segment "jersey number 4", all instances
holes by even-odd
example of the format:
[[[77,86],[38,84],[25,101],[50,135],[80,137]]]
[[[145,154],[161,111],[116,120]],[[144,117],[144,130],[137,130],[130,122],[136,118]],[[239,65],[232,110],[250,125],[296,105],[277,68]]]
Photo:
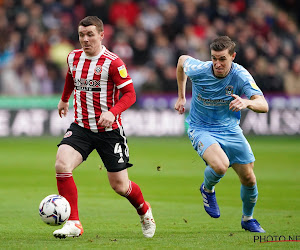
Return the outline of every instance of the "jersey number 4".
[[[124,163],[123,156],[122,148],[120,144],[121,143],[116,143],[114,148],[114,152],[115,154],[119,154],[120,158],[118,161],[118,163]]]

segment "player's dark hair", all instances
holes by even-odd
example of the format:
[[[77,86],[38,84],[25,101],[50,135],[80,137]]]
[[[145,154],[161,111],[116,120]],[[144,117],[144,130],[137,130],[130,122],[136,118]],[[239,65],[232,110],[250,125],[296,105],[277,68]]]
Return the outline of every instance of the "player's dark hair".
[[[235,48],[236,44],[227,36],[221,36],[213,40],[213,41],[210,45],[210,49],[216,51],[222,51],[228,49],[230,55],[231,55],[235,52]]]
[[[99,33],[103,31],[104,31],[103,24],[102,20],[100,19],[96,16],[88,16],[86,17],[79,22],[78,27],[81,26],[87,27],[88,26],[95,25],[97,30]]]

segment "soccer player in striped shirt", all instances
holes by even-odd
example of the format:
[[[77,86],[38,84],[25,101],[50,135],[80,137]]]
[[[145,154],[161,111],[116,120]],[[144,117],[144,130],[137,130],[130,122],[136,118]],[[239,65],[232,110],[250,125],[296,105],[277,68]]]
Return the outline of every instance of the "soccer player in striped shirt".
[[[204,208],[209,215],[214,218],[220,217],[220,213],[215,194],[214,187],[221,179],[225,174],[229,167],[233,168],[239,177],[241,184],[241,197],[243,204],[241,225],[243,229],[253,232],[265,232],[257,221],[253,217],[254,207],[257,201],[258,193],[255,174],[253,170],[255,158],[248,142],[244,136],[239,125],[241,112],[242,110],[247,108],[255,112],[268,112],[268,105],[261,91],[248,71],[243,67],[233,62],[236,55],[235,48],[235,44],[228,36],[223,36],[214,40],[210,46],[211,60],[206,62],[198,60],[187,55],[183,55],[179,58],[177,68],[178,98],[174,108],[181,114],[185,113],[184,106],[186,102],[185,93],[187,77],[191,78],[192,86],[192,96],[191,107],[187,122],[189,125],[188,134],[194,148],[202,159],[204,160],[207,166],[204,172],[204,181],[200,188],[201,193],[203,197]],[[244,94],[247,98],[240,98]]]
[[[83,231],[78,212],[78,197],[77,188],[72,175],[73,170],[83,162],[94,149],[96,149],[106,168],[110,186],[120,195],[126,197],[136,209],[140,219],[144,236],[149,238],[154,236],[156,226],[149,203],[144,200],[140,187],[128,178],[127,168],[133,166],[129,162],[129,151],[121,120],[121,113],[132,105],[136,100],[135,92],[132,81],[122,60],[115,54],[109,51],[102,43],[104,36],[103,22],[97,16],[88,16],[80,21],[78,27],[79,40],[82,48],[71,52],[67,57],[68,69],[61,99],[58,104],[58,110],[60,117],[67,115],[69,105],[68,100],[74,90],[74,121],[70,126],[59,145],[55,164],[57,184],[59,194],[65,197],[71,205],[71,214],[69,219],[63,227],[53,232],[54,236],[58,238],[75,237],[82,235]],[[119,92],[123,94],[119,100]]]

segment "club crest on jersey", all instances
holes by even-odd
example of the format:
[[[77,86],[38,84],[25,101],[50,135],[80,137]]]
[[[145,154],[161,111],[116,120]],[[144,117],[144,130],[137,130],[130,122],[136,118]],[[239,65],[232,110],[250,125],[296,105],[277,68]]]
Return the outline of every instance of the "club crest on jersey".
[[[225,94],[230,96],[231,95],[233,94],[233,86],[229,85],[225,88]]]
[[[198,143],[198,151],[202,152],[201,151],[203,150],[204,146],[202,142],[200,140]]]
[[[65,133],[64,138],[67,138],[71,136],[72,135],[72,131],[69,131]]]
[[[125,65],[123,65],[119,67],[118,68],[119,73],[122,78],[126,78],[128,74],[126,69]]]
[[[94,70],[94,74],[99,75],[100,75],[102,71],[102,67],[99,65],[97,65]]]

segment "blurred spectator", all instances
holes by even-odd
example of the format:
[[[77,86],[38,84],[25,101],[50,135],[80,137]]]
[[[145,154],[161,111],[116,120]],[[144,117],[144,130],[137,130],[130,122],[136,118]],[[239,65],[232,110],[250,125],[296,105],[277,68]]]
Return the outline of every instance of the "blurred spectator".
[[[164,20],[162,16],[154,7],[150,6],[148,6],[144,4],[143,6],[142,4],[142,11],[140,15],[139,20],[140,21],[142,26],[146,32],[153,32],[163,24]]]
[[[285,81],[284,85],[285,91],[288,95],[300,95],[300,56],[296,57],[298,58],[295,58],[292,64],[292,71],[287,73],[285,76]]]
[[[162,32],[168,39],[171,42],[175,39],[176,35],[182,32],[183,27],[183,23],[180,18],[178,7],[175,3],[171,2],[170,2],[165,5],[163,12],[164,21],[161,26],[161,30]]]
[[[102,0],[93,0],[91,1],[87,1],[83,3],[86,4],[86,15],[89,16],[96,16],[100,18],[103,22],[105,24],[107,24],[109,22],[108,18],[109,8],[110,6],[106,3],[112,1]]]
[[[159,78],[155,70],[151,68],[144,68],[144,82],[142,86],[141,87],[140,92],[145,93],[161,93],[162,89],[161,88],[161,83]],[[140,96],[136,97],[139,98],[139,97]]]
[[[66,72],[67,67],[66,58],[69,53],[74,49],[73,45],[66,39],[62,36],[61,35],[61,39],[58,41],[50,45],[49,55],[52,62],[53,62]]]
[[[10,64],[5,67],[5,70],[2,71],[1,76],[2,87],[1,90],[4,95],[22,96],[33,95],[37,95],[39,92],[39,88],[40,86],[38,81],[32,71],[30,67],[26,63],[26,59],[23,53],[18,53]]]
[[[129,25],[129,26],[133,26],[138,18],[140,12],[137,3],[131,0],[115,0],[111,5],[109,11],[109,20],[112,25],[121,25],[121,23],[125,23]]]
[[[148,36],[146,32],[142,31],[138,31],[133,40],[132,47],[133,51],[133,55],[132,62],[133,64],[138,66],[145,65],[149,62],[150,58],[150,53]]]
[[[112,52],[115,53],[122,58],[122,59],[127,66],[130,66],[132,62],[133,54],[133,50],[131,46],[129,44],[127,37],[123,34],[119,33],[121,34],[118,34],[115,40],[115,44],[112,47]]]
[[[163,64],[163,66],[168,65],[175,65],[176,63],[176,58],[174,58],[173,50],[169,43],[168,38],[163,33],[159,33],[155,36],[155,40],[154,44],[151,49],[152,60],[154,61],[154,64]]]
[[[266,91],[268,93],[283,93],[284,83],[282,75],[278,74],[278,71],[276,65],[270,62],[267,68],[266,75],[264,79],[265,82],[264,89],[262,89],[262,91]]]

